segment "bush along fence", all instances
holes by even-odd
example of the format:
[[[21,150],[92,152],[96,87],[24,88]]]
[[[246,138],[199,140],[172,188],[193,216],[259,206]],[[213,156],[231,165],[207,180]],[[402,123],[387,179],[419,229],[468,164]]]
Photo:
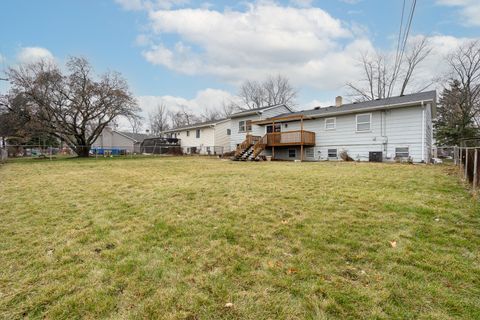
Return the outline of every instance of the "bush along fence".
[[[480,168],[480,147],[454,147],[454,164],[460,168],[460,174],[464,180],[468,182],[473,186],[473,191],[477,190],[479,182]]]

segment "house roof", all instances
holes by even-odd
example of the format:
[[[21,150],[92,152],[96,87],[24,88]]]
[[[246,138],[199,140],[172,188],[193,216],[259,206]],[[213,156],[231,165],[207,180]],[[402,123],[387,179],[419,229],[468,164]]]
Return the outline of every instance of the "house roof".
[[[332,106],[320,108],[319,107],[312,109],[290,113],[286,113],[270,118],[273,119],[283,118],[296,115],[313,118],[346,113],[355,113],[361,111],[367,111],[371,110],[392,108],[404,106],[409,106],[421,102],[433,102],[435,108],[436,98],[436,91],[426,91],[423,92],[388,98],[362,102],[345,104],[338,107],[336,106]]]
[[[176,132],[189,129],[193,129],[205,127],[213,126],[219,123],[229,120],[229,118],[224,118],[222,119],[209,121],[201,122],[172,129],[168,130],[165,130],[164,133]]]
[[[292,111],[292,109],[286,105],[284,104],[277,104],[275,105],[271,105],[257,108],[251,109],[246,110],[235,113],[232,114],[231,117],[232,118],[243,116],[260,113],[274,108],[283,106],[287,108],[288,110]]]
[[[113,131],[121,135],[136,142],[141,142],[145,139],[150,137],[152,137],[147,134],[138,133],[119,131]]]

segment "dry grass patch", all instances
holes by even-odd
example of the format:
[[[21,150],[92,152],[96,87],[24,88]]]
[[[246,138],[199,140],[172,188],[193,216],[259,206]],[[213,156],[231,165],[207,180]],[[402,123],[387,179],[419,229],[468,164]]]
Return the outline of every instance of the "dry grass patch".
[[[399,318],[480,318],[480,279],[480,236],[478,207],[453,175],[447,175],[447,167],[345,163],[242,163],[199,158],[160,158],[156,159],[121,159],[77,160],[13,163],[0,167],[0,318],[150,318],[175,319],[244,318],[248,319]],[[389,245],[395,239],[396,247]]]

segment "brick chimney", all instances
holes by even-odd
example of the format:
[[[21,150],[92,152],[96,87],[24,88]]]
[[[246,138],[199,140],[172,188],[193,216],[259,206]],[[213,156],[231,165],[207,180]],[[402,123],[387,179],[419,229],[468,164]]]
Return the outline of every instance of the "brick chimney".
[[[337,96],[335,99],[335,103],[336,107],[338,107],[342,106],[342,96]]]

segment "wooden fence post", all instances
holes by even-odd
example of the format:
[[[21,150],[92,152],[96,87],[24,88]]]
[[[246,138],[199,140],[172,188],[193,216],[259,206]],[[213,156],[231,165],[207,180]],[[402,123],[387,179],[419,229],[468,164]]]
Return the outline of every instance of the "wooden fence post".
[[[465,151],[465,160],[464,177],[466,181],[468,178],[468,148],[466,148]]]
[[[478,150],[479,149],[475,148],[474,155],[474,159],[473,176],[473,188],[474,192],[476,191],[477,183],[477,166],[478,154]]]

